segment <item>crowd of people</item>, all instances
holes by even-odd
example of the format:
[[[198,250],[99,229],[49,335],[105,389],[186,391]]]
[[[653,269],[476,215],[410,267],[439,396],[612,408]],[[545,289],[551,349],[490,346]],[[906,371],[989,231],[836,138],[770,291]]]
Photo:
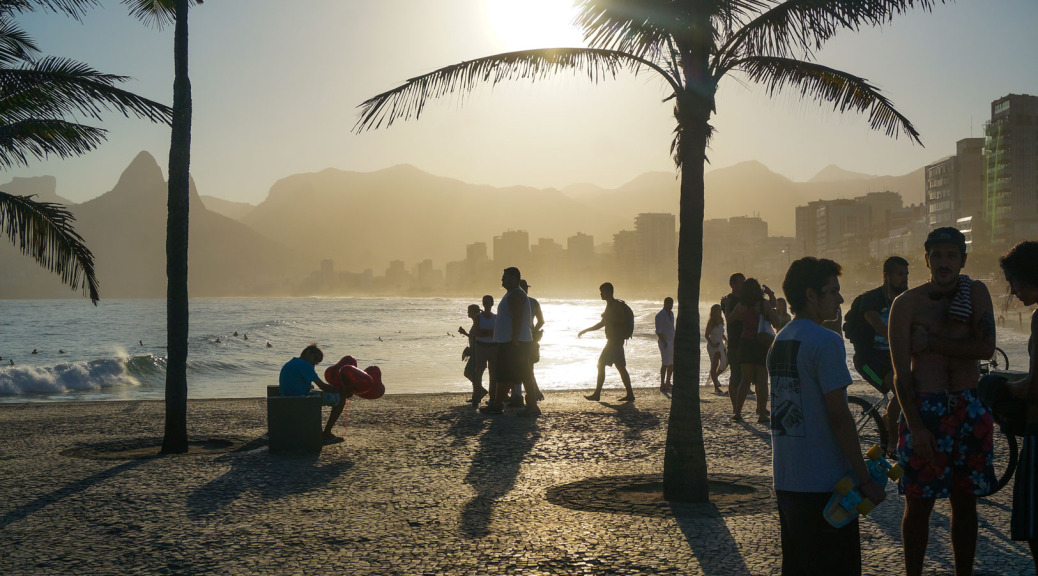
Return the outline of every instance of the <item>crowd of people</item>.
[[[948,498],[951,510],[951,539],[956,575],[971,574],[977,546],[977,498],[998,489],[992,464],[994,419],[990,408],[978,398],[979,361],[993,357],[996,326],[991,297],[984,283],[961,273],[967,260],[965,235],[953,227],[933,229],[924,243],[928,280],[909,288],[909,263],[896,255],[883,262],[883,284],[856,297],[842,325],[841,266],[833,260],[807,257],[794,261],[785,274],[781,299],[766,285],[739,272],[730,277],[731,292],[711,308],[704,335],[710,361],[709,374],[716,393],[731,398],[733,421],[742,421],[742,409],[752,387],[755,395],[757,422],[771,425],[774,484],[780,523],[783,574],[861,574],[861,554],[858,519],[836,529],[827,523],[823,513],[840,479],[851,478],[860,494],[878,505],[887,494],[866,466],[846,393],[853,380],[847,365],[844,334],[854,346],[853,365],[863,380],[882,392],[896,394],[884,419],[891,441],[882,449],[905,470],[896,490],[906,499],[901,529],[906,574],[922,574],[934,501]],[[467,308],[472,325],[457,330],[470,340],[463,356],[475,406],[489,395],[480,412],[501,415],[506,406],[519,407],[521,416],[539,417],[542,397],[534,375],[545,317],[517,268],[505,268],[500,282],[506,291],[494,313],[492,295]],[[1034,351],[1038,314],[1031,314],[1028,375],[1006,384],[1010,393],[1027,404],[1027,426],[1014,487],[1011,538],[1028,542],[1034,556],[1038,542],[1038,355]],[[634,331],[631,307],[615,297],[613,284],[605,283],[598,288],[606,305],[601,321],[577,334],[605,329],[606,343],[599,357],[596,389],[586,399],[599,402],[608,366],[615,367],[626,391],[621,401],[635,400],[623,347]],[[314,345],[284,366],[280,380],[283,395],[308,394],[312,383],[325,392],[333,409],[325,431],[328,440],[345,398],[317,377],[314,367],[324,356]],[[1026,307],[1038,304],[1038,242],[1022,242],[999,261],[1013,293]],[[671,297],[655,317],[655,332],[661,356],[660,389],[667,392],[672,386],[675,324]],[[731,370],[727,393],[717,379],[727,364]],[[487,388],[482,385],[483,373],[489,372]]]
[[[884,263],[882,285],[855,298],[843,327],[854,348],[853,365],[865,381],[880,390],[896,392],[885,420],[894,440],[885,448],[904,470],[896,491],[906,499],[901,529],[905,571],[909,576],[922,574],[934,501],[947,498],[951,509],[950,535],[956,575],[972,574],[978,534],[977,498],[998,489],[992,464],[994,419],[990,408],[978,398],[979,361],[991,358],[995,348],[995,320],[991,297],[985,284],[961,273],[967,259],[965,236],[951,227],[932,230],[924,245],[929,278],[917,287],[908,287],[908,261],[893,256]],[[791,263],[782,287],[793,313],[793,320],[779,330],[765,358],[770,384],[774,484],[780,519],[783,574],[861,574],[861,548],[857,518],[839,529],[828,524],[822,515],[838,481],[849,476],[860,494],[878,505],[887,495],[866,467],[845,392],[851,381],[843,337],[824,326],[840,316],[840,265],[831,260],[806,257]],[[1013,395],[1027,401],[1028,413],[1021,468],[1016,473],[1010,531],[1013,540],[1027,541],[1034,556],[1038,539],[1038,385],[1034,338],[1038,328],[1038,312],[1031,319],[1030,363],[1027,375],[1007,385]],[[1000,262],[1012,292],[1026,307],[1038,303],[1038,242],[1023,242],[1003,256]],[[741,360],[741,387],[754,382],[746,346],[755,315],[744,312],[757,306],[759,316],[771,318],[745,285],[751,283],[735,275],[731,284],[740,306],[728,306],[730,321],[742,322],[736,354]],[[804,466],[804,454],[810,454],[811,466]],[[727,354],[732,362],[732,337]]]

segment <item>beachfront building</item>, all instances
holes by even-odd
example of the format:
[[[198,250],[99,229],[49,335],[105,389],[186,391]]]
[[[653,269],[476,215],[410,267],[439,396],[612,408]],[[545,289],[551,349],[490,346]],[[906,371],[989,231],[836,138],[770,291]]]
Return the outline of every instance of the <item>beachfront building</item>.
[[[928,225],[930,229],[947,226],[955,226],[959,218],[979,216],[983,213],[984,185],[984,165],[983,156],[985,138],[969,138],[960,140],[956,144],[956,154],[925,167],[925,199]]]
[[[992,243],[999,248],[1009,247],[1019,241],[1038,237],[1038,96],[1010,94],[991,102],[991,119],[985,126],[986,138],[984,152],[985,174],[985,192],[984,217],[989,228]]]

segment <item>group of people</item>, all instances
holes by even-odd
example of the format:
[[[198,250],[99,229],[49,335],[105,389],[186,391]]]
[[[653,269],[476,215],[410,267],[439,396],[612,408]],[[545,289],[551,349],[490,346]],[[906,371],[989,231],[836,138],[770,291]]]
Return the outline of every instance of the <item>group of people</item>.
[[[534,376],[534,366],[539,360],[539,342],[543,333],[544,317],[539,303],[527,294],[530,287],[518,268],[510,267],[504,270],[501,281],[506,293],[498,303],[497,312],[493,313],[494,298],[490,295],[483,296],[483,310],[476,305],[468,306],[468,316],[473,322],[470,328],[459,327],[458,332],[469,338],[469,344],[462,356],[466,360],[465,375],[472,382],[473,390],[470,402],[478,405],[484,396],[489,396],[488,403],[478,409],[485,414],[502,414],[506,405],[521,408],[519,416],[535,417],[541,414],[538,404],[543,398]],[[482,386],[483,373],[489,370],[488,388]],[[525,401],[522,395],[525,388]]]
[[[854,329],[854,367],[872,386],[897,392],[888,426],[896,422],[895,445],[886,447],[905,471],[897,487],[906,500],[901,529],[906,573],[911,576],[922,574],[935,499],[948,498],[951,509],[951,539],[956,575],[971,574],[976,551],[978,526],[977,499],[998,487],[992,466],[993,417],[990,409],[977,398],[980,360],[991,358],[995,348],[995,321],[991,298],[985,284],[960,273],[967,260],[965,236],[948,226],[931,231],[924,245],[929,281],[909,289],[907,260],[895,257],[884,262],[884,285],[861,296],[846,317],[851,329],[859,314],[871,332]],[[771,382],[771,419],[774,483],[780,518],[783,574],[861,574],[861,551],[857,519],[838,529],[827,524],[822,514],[840,478],[851,477],[862,495],[879,504],[887,494],[867,470],[845,392],[851,381],[843,337],[822,325],[837,318],[843,299],[840,292],[841,265],[831,260],[806,257],[792,263],[781,286],[795,317],[779,331],[765,359]],[[1034,556],[1038,539],[1038,384],[1034,336],[1038,331],[1037,313],[1031,319],[1030,361],[1028,376],[1009,385],[1014,395],[1028,402],[1028,428],[1014,490],[1011,535],[1014,540],[1027,541]],[[1003,256],[1000,263],[1013,293],[1026,306],[1038,303],[1038,242],[1023,242]]]
[[[721,299],[720,304],[713,306],[705,331],[705,335],[711,362],[711,378],[717,394],[724,394],[717,377],[724,359],[731,370],[728,393],[733,407],[732,421],[743,421],[742,410],[751,388],[755,391],[757,423],[767,423],[771,420],[768,408],[768,373],[766,365],[767,354],[777,332],[791,321],[785,298],[777,298],[771,289],[754,278],[747,278],[743,273],[734,273],[729,280],[731,292]],[[722,342],[727,344],[726,354],[722,354]],[[729,335],[725,337],[725,324]]]

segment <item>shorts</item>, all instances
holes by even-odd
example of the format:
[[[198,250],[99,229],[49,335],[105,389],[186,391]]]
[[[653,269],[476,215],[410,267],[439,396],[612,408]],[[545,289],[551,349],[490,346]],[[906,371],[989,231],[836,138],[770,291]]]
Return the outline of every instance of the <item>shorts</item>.
[[[911,435],[903,414],[899,423],[898,460],[905,474],[898,483],[898,492],[909,497],[922,498],[948,498],[953,492],[985,496],[998,488],[992,464],[993,454],[993,418],[989,409],[977,399],[973,389],[960,392],[917,393],[916,405],[924,424],[934,437],[937,447],[933,462],[926,463],[911,450]]]
[[[1038,486],[1035,481],[1038,477],[1038,436],[1029,434],[1023,437],[1020,459],[1015,475],[1013,494],[1011,524],[1011,539],[1015,541],[1038,540]]]
[[[510,343],[500,343],[496,345],[497,355],[495,365],[495,383],[513,385],[523,382],[530,370],[532,365],[529,359],[530,342],[526,342]]]
[[[659,341],[657,342],[661,355],[661,362],[663,366],[671,366],[674,362],[674,349],[673,342],[668,346]]]
[[[874,387],[882,393],[886,393],[890,391],[884,384],[884,378],[893,372],[892,362],[889,350],[878,350],[870,348],[862,353],[855,353],[853,359],[853,363],[856,370],[863,378],[866,382]]]
[[[765,365],[768,351],[768,347],[762,343],[755,336],[752,338],[741,338],[739,359],[741,364]]]
[[[333,392],[322,392],[322,406],[337,406],[342,400],[342,394]]]
[[[609,366],[614,365],[618,368],[624,368],[626,364],[624,349],[624,340],[608,340],[601,354],[598,362],[599,366]]]
[[[861,575],[861,555],[859,522],[857,518],[841,528],[832,527],[824,520],[823,511],[833,493],[810,493],[775,490],[779,512],[782,558],[781,571],[784,576],[804,576],[820,574]]]

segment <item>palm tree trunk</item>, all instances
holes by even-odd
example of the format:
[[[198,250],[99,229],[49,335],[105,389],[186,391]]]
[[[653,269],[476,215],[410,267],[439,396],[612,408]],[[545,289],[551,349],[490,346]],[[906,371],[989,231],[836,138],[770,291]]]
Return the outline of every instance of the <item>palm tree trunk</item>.
[[[674,386],[669,417],[664,465],[664,496],[667,500],[685,502],[705,502],[709,500],[709,490],[701,414],[699,377],[700,371],[700,320],[699,307],[703,254],[704,182],[704,158],[706,137],[705,132],[701,140],[697,135],[689,139],[704,143],[698,146],[688,146],[681,169],[679,242],[678,251],[678,311],[676,322],[675,351],[682,351],[675,355]]]
[[[187,426],[187,384],[186,371],[189,323],[188,294],[189,178],[191,128],[191,89],[188,74],[188,0],[175,0],[174,54],[175,71],[171,141],[169,160],[168,211],[166,248],[167,264],[167,368],[165,393],[166,411],[165,433],[162,448],[162,453],[184,453],[188,449]]]

